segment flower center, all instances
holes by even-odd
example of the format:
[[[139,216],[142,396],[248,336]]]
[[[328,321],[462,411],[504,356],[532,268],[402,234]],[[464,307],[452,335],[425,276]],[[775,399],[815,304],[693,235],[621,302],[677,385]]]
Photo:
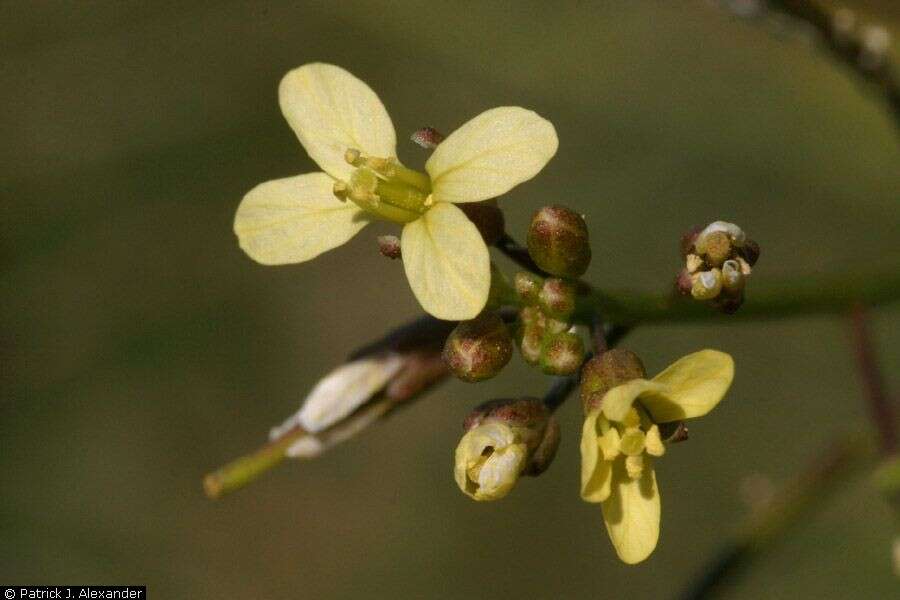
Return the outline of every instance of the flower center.
[[[654,423],[637,407],[632,407],[622,422],[610,422],[604,417],[598,418],[598,445],[604,460],[612,461],[622,457],[629,477],[636,480],[641,476],[644,467],[645,455],[657,457],[663,455],[665,451],[658,426]]]
[[[431,182],[428,175],[405,167],[396,159],[365,156],[357,149],[348,149],[345,154],[345,160],[356,168],[352,173],[349,181],[337,181],[334,185],[334,195],[342,201],[350,200],[366,211],[384,219],[401,223],[406,223],[416,220],[434,204],[431,194]]]

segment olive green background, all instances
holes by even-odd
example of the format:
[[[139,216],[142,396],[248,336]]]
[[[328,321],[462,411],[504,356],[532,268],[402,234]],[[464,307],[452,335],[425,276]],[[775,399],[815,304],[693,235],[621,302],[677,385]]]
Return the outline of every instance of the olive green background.
[[[722,219],[738,222],[763,248],[748,294],[775,280],[899,264],[900,144],[879,100],[821,52],[804,30],[774,19],[749,24],[698,0],[582,3],[250,2],[11,2],[0,5],[0,192],[2,196],[2,396],[0,400],[0,583],[147,584],[152,598],[671,598],[726,541],[747,513],[740,489],[749,476],[784,483],[841,431],[868,427],[844,319],[820,317],[767,322],[641,328],[626,340],[654,372],[689,351],[712,346],[735,355],[738,376],[726,401],[658,464],[664,518],[659,548],[645,564],[630,568],[616,561],[597,508],[578,499],[580,410],[574,401],[562,407],[563,442],[554,466],[498,503],[476,504],[461,494],[452,479],[451,458],[467,410],[489,397],[542,393],[548,382],[516,358],[498,379],[476,386],[451,381],[415,405],[312,463],[289,463],[249,488],[216,503],[203,497],[203,473],[263,443],[270,427],[294,411],[310,387],[354,348],[420,313],[399,265],[378,255],[374,235],[395,230],[382,224],[309,264],[272,268],[256,265],[240,252],[230,226],[242,194],[261,181],[315,170],[277,109],[276,84],[287,70],[313,60],[345,66],[376,89],[395,121],[403,161],[418,167],[426,154],[405,140],[407,133],[427,124],[448,132],[488,107],[513,104],[532,108],[555,123],[561,149],[541,175],[503,198],[511,233],[522,238],[531,212],[546,203],[563,203],[587,214],[595,257],[588,276],[603,288],[664,289],[679,267],[677,237],[690,225]],[[896,524],[865,477],[856,478],[736,583],[728,598],[885,598],[898,590],[889,555]],[[881,362],[896,392],[900,314],[895,307],[874,313]],[[857,4],[898,30],[900,8],[888,0]]]

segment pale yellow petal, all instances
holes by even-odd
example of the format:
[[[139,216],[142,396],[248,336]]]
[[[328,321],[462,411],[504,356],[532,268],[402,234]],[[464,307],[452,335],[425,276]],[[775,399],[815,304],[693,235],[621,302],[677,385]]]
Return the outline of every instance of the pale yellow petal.
[[[525,465],[527,457],[527,446],[519,440],[511,427],[498,422],[490,422],[478,426],[465,433],[455,450],[454,477],[461,491],[478,501],[489,501],[501,498],[508,494],[515,485]]]
[[[623,459],[616,460],[613,467],[612,484],[612,494],[601,504],[604,519],[608,533],[619,558],[625,563],[634,564],[643,561],[652,553],[658,543],[661,510],[660,499],[652,459],[645,457],[642,473],[639,479],[632,480],[627,474]]]
[[[417,299],[425,310],[439,319],[452,320],[464,320],[474,318],[485,307],[490,288],[490,263],[488,250],[479,232],[460,209],[448,203],[437,203],[419,219],[404,226],[401,241],[402,259],[409,283]]]
[[[233,226],[241,248],[255,261],[268,265],[296,263],[309,260],[328,250],[344,244],[368,223],[365,213],[352,202],[341,203],[332,193],[333,180],[325,173],[312,173],[262,183],[246,194],[237,210]]]
[[[354,148],[371,155],[386,158],[396,156],[396,136],[393,124],[384,106],[376,94],[362,81],[342,68],[330,64],[310,63],[288,72],[281,81],[279,88],[279,101],[282,112],[308,154],[326,172],[336,179],[348,179],[352,167],[343,159],[347,148]]]
[[[642,394],[641,401],[657,423],[681,420],[705,415],[721,401],[731,384],[734,374],[734,362],[730,355],[714,350],[703,350],[680,358],[652,380],[666,388],[664,393],[652,393]]]
[[[601,402],[601,410],[606,417],[613,421],[622,422],[628,413],[635,399],[649,391],[663,391],[666,387],[655,382],[644,379],[634,379],[611,389],[605,394]]]
[[[597,420],[602,417],[599,410],[593,410],[586,417],[583,425],[581,441],[581,496],[583,500],[594,503],[601,502],[610,495],[611,474],[610,463],[604,460],[599,450]]]
[[[499,107],[484,112],[466,123],[439,144],[424,167],[431,177],[433,193],[436,200],[455,203],[476,202],[502,195],[517,185],[534,177],[556,153],[558,140],[554,127],[550,122],[533,112],[520,107]]]

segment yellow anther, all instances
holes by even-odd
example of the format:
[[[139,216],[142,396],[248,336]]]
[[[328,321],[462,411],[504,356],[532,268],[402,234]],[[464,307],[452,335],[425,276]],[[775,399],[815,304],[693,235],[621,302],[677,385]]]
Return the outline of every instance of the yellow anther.
[[[361,160],[361,153],[358,149],[348,148],[345,152],[344,158],[346,162],[350,164],[355,166],[359,166],[358,164]]]
[[[599,448],[605,461],[611,461],[619,455],[621,439],[618,432],[615,428],[611,428],[598,438],[598,442]]]
[[[349,192],[349,188],[348,183],[344,181],[339,180],[334,182],[333,189],[333,193],[337,198],[343,202],[346,202]]]
[[[642,474],[644,466],[644,457],[640,454],[635,456],[627,456],[625,460],[625,465],[628,476],[632,479],[638,479]]]
[[[645,450],[649,455],[658,457],[664,455],[665,451],[665,447],[662,441],[660,432],[658,426],[653,424],[646,433],[644,444],[645,444]]]

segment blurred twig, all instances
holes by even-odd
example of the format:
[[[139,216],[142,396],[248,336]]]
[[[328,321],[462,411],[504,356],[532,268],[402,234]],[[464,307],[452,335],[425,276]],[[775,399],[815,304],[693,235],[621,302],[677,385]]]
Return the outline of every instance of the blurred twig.
[[[897,451],[898,435],[898,424],[896,407],[886,392],[883,376],[878,366],[875,347],[871,336],[867,309],[862,305],[858,305],[851,311],[851,320],[855,352],[869,410],[871,419],[879,436],[880,448],[883,455],[888,456]]]
[[[793,526],[810,517],[812,512],[821,505],[863,464],[872,457],[873,448],[863,435],[847,435],[836,440],[820,453],[801,474],[783,488],[763,507],[750,516],[733,543],[724,548],[710,560],[697,577],[679,597],[683,600],[701,600],[715,597],[755,560],[774,545]]]
[[[900,80],[890,57],[890,36],[884,27],[872,25],[862,29],[857,28],[856,14],[847,8],[832,9],[815,0],[768,0],[771,6],[813,27],[820,35],[829,53],[841,63],[847,66],[861,78],[880,90],[898,128],[900,128]]]

